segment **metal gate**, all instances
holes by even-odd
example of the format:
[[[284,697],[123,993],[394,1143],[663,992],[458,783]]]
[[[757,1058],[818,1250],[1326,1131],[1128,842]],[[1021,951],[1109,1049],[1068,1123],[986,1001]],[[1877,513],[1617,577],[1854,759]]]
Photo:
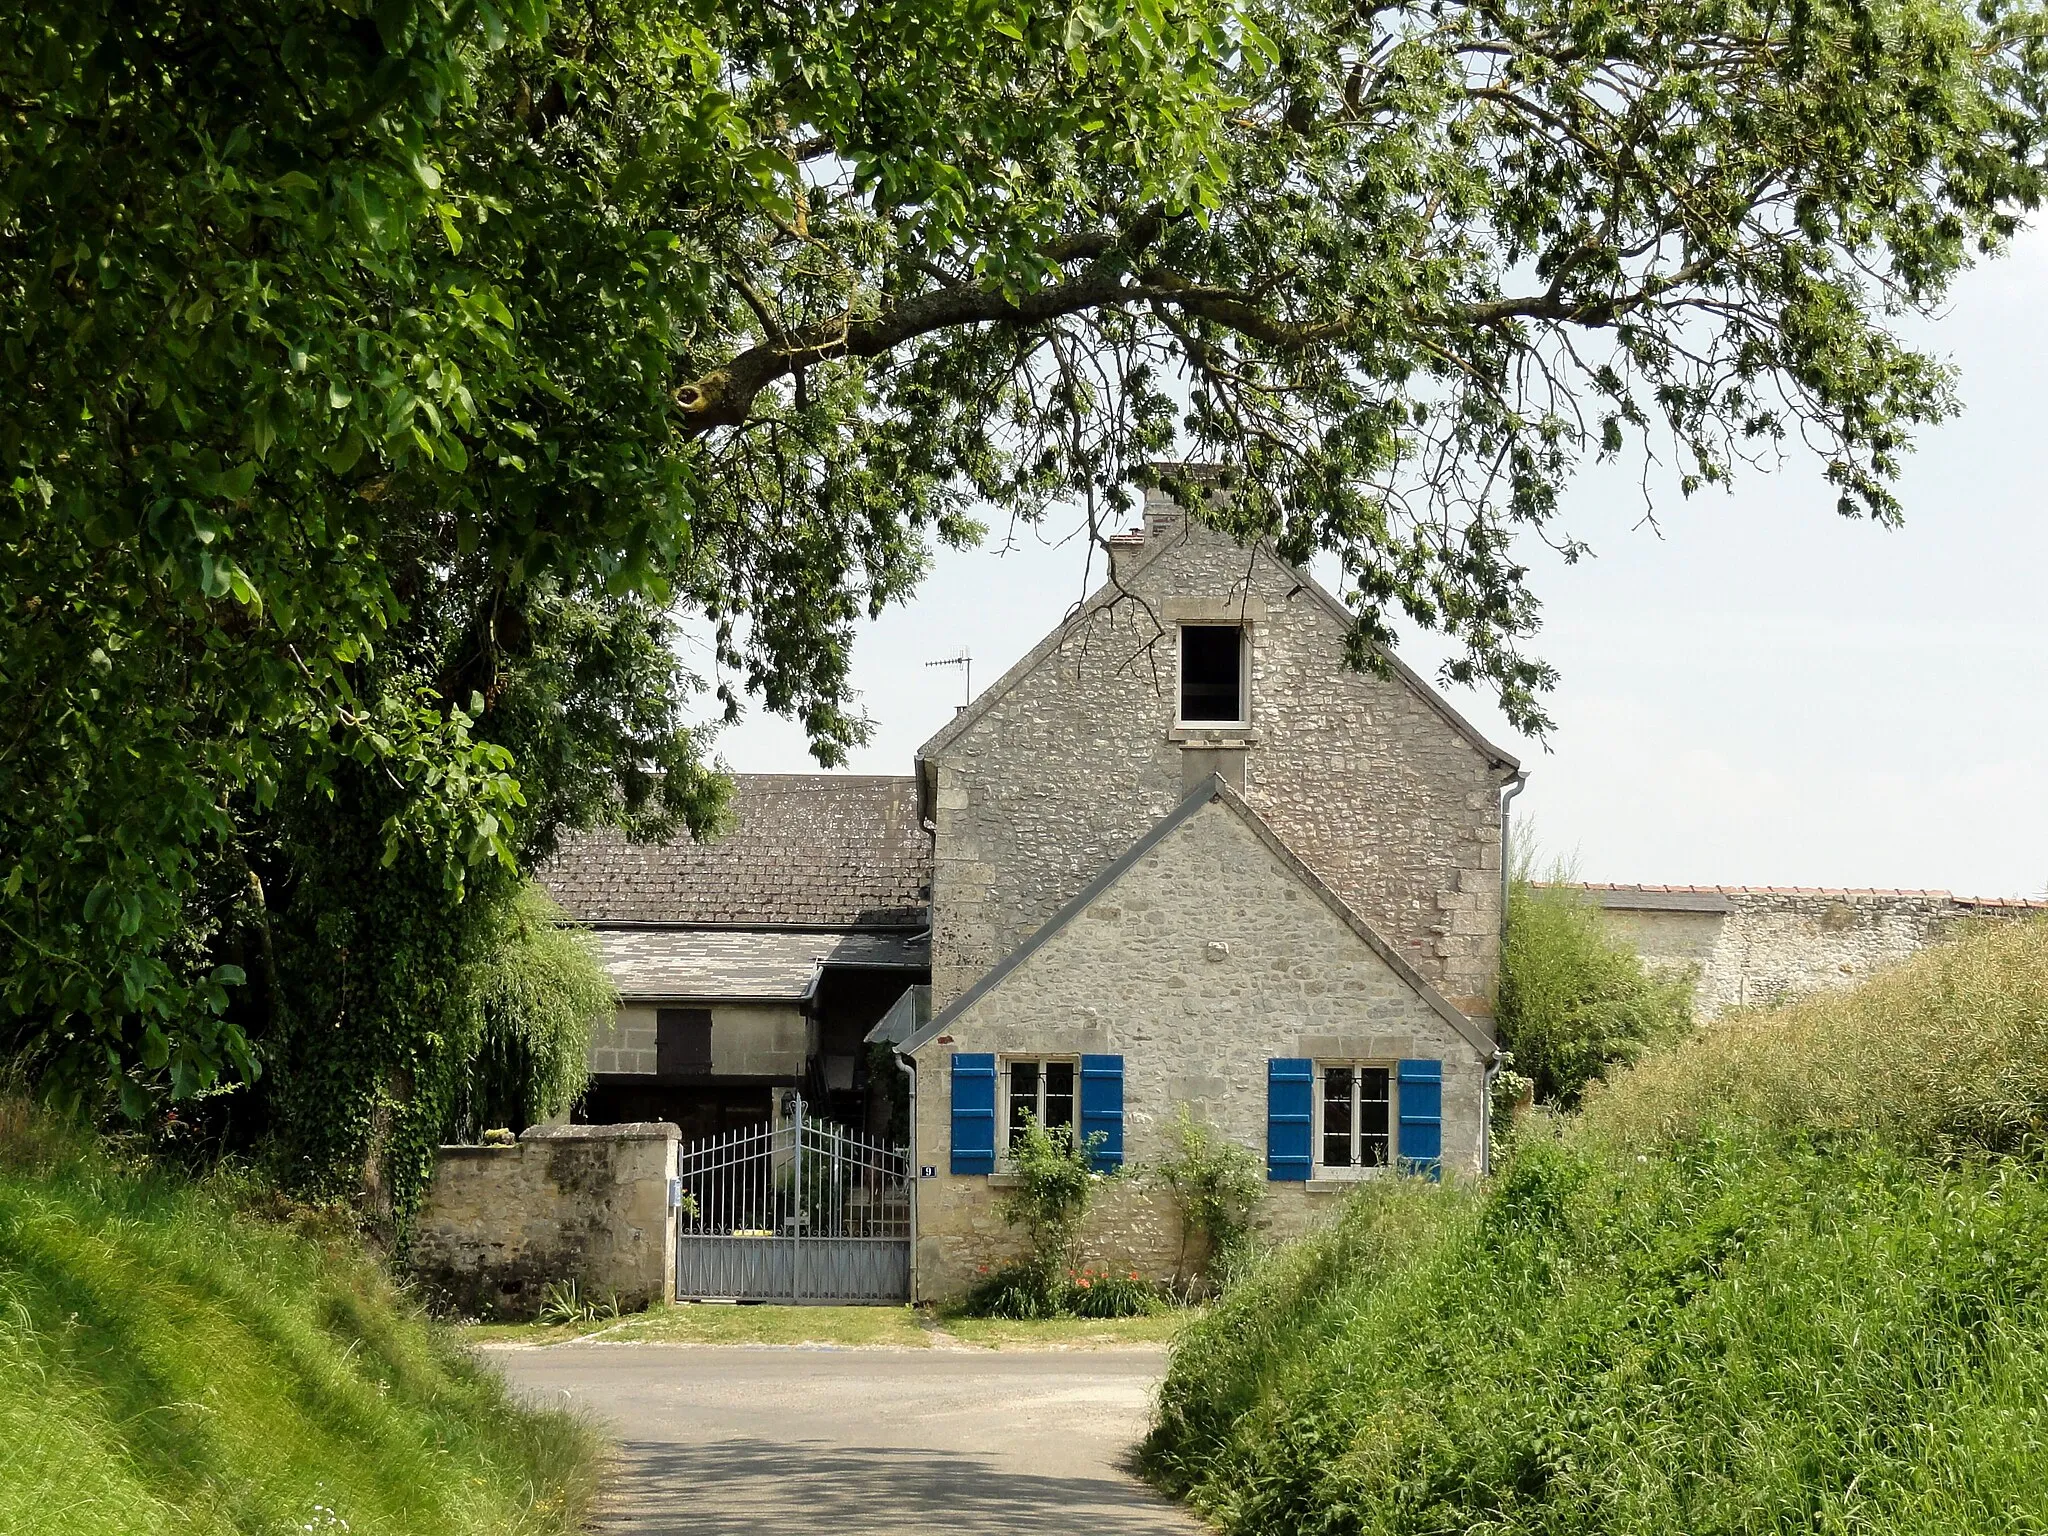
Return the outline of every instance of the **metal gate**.
[[[846,1304],[887,1304],[908,1301],[910,1280],[911,1189],[907,1151],[825,1121],[810,1119],[800,1097],[793,1097],[789,1118],[686,1144],[679,1151],[678,1183],[686,1201],[678,1212],[676,1292],[678,1298]]]

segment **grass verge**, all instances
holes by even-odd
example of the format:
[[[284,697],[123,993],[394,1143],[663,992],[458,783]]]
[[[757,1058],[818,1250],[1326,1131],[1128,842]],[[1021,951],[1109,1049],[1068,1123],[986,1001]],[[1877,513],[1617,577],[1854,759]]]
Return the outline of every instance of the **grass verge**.
[[[1177,1309],[1155,1315],[1104,1319],[1066,1317],[1025,1321],[943,1315],[941,1325],[947,1334],[960,1343],[991,1349],[1097,1349],[1163,1344],[1174,1339],[1195,1313],[1191,1310]]]
[[[0,1531],[55,1536],[283,1536],[562,1536],[577,1529],[595,1483],[595,1442],[570,1418],[515,1408],[494,1376],[413,1307],[351,1242],[330,1242],[246,1215],[224,1183],[201,1187],[169,1174],[128,1170],[11,1100],[0,1099],[0,1479]]]
[[[468,1326],[463,1336],[476,1343],[517,1343],[549,1346],[591,1337],[605,1343],[685,1343],[689,1344],[925,1348],[947,1345],[1009,1350],[1109,1348],[1162,1343],[1172,1338],[1191,1313],[1116,1319],[1064,1318],[1018,1322],[924,1313],[911,1307],[676,1304],[616,1321],[557,1327],[537,1324]]]
[[[1685,1533],[1689,1536],[1799,1530],[1894,1536],[2048,1529],[2048,1185],[2039,1156],[2048,1076],[2048,927],[2000,926],[1928,953],[1865,988],[1710,1027],[1622,1073],[1556,1132],[1527,1140],[1487,1188],[1368,1187],[1332,1229],[1280,1252],[1188,1330],[1178,1344],[1144,1465],[1226,1532]]]

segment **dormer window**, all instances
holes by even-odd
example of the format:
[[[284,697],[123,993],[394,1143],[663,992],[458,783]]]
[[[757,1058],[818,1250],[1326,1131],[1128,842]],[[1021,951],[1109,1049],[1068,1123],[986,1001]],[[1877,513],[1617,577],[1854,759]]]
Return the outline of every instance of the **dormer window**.
[[[1248,724],[1247,647],[1244,625],[1182,624],[1180,631],[1179,717],[1181,725],[1223,726]]]

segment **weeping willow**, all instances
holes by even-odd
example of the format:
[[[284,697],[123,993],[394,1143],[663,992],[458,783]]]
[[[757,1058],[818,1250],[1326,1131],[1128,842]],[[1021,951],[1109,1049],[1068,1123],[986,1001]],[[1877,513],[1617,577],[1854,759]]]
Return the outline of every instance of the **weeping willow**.
[[[474,988],[482,1022],[477,1045],[451,1109],[450,1137],[467,1141],[478,1139],[485,1129],[504,1127],[517,1131],[570,1109],[588,1081],[588,1052],[592,1022],[617,1007],[617,996],[587,931],[569,926],[564,912],[537,886],[528,884],[506,908],[503,933],[490,959],[479,966]]]

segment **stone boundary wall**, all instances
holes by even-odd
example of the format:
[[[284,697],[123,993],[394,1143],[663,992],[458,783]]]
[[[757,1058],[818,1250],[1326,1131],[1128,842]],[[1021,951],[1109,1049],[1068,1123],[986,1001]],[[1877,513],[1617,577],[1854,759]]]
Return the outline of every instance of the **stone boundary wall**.
[[[1585,884],[1577,887],[1600,905],[1612,931],[1633,944],[1648,964],[1662,968],[1697,967],[1696,1012],[1702,1020],[1744,1006],[1763,1006],[1864,980],[1871,974],[1955,933],[1960,923],[2048,914],[2048,900],[1957,897],[1946,891]]]
[[[574,1280],[583,1299],[602,1302],[614,1296],[622,1309],[637,1309],[669,1299],[673,1284],[676,1230],[668,1204],[669,1181],[675,1176],[679,1129],[666,1121],[601,1125],[559,1125],[530,1128],[514,1146],[442,1146],[410,1249],[413,1274],[434,1305],[475,1317],[515,1320],[536,1316],[547,1285]]]

